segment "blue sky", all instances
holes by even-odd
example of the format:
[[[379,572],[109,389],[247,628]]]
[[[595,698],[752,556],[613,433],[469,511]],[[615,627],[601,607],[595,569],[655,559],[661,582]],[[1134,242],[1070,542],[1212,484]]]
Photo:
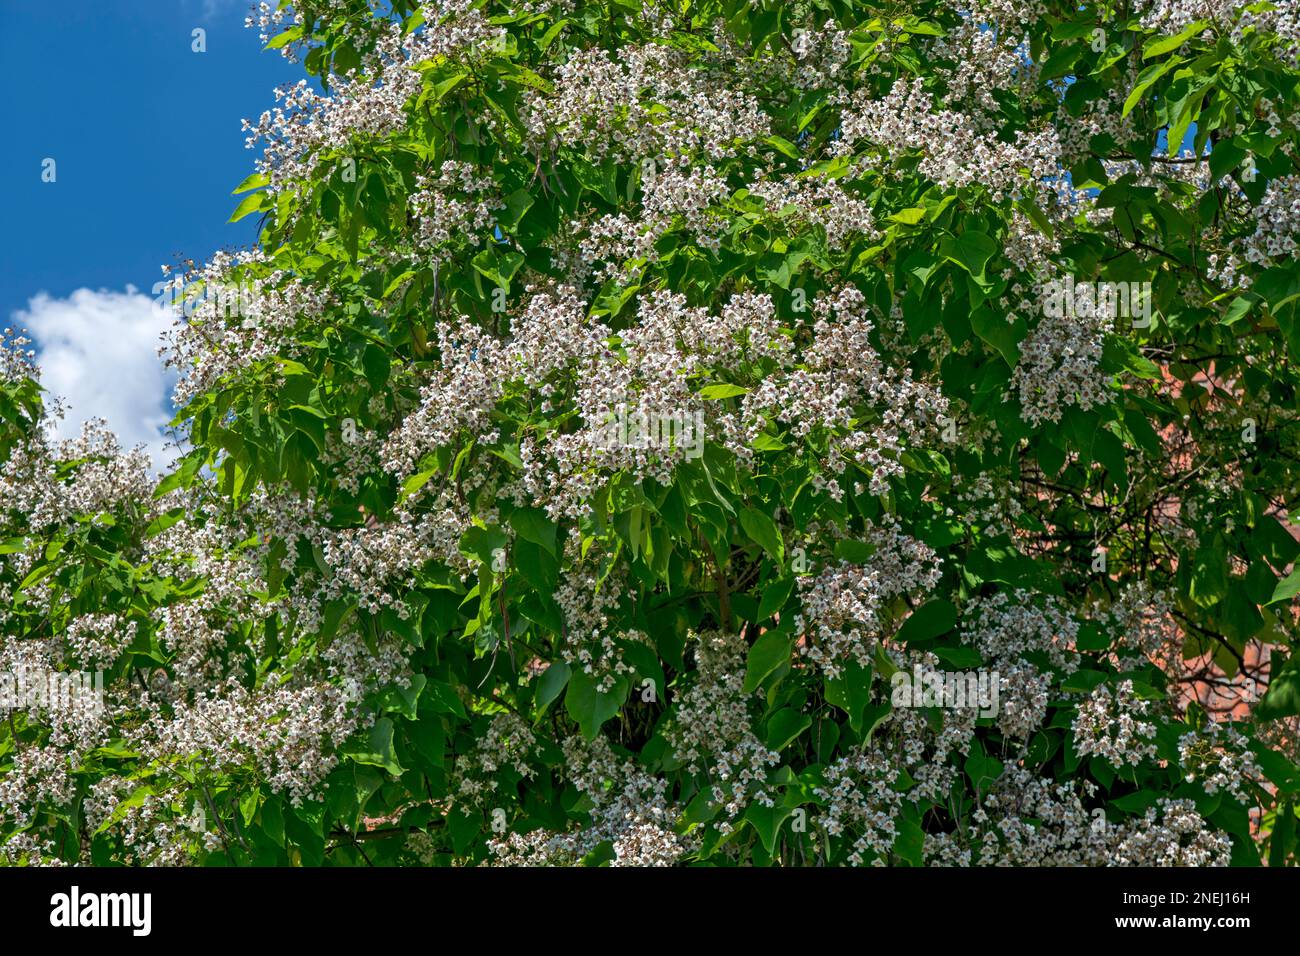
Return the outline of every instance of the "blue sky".
[[[226,223],[237,201],[229,193],[251,171],[255,152],[246,149],[240,119],[255,118],[274,104],[273,88],[305,75],[275,52],[262,52],[256,30],[243,27],[249,0],[62,0],[57,4],[0,0],[0,125],[6,144],[0,152],[0,196],[6,228],[0,230],[0,327],[27,325],[39,343],[44,385],[72,401],[66,430],[75,431],[85,415],[104,414],[129,443],[150,440],[158,422],[169,416],[166,382],[151,355],[157,332],[129,287],[145,297],[162,277],[160,266],[181,256],[204,261],[218,248],[250,246],[255,237],[256,217]],[[206,53],[192,51],[195,28],[205,29]],[[42,163],[55,159],[56,181],[42,182]]]

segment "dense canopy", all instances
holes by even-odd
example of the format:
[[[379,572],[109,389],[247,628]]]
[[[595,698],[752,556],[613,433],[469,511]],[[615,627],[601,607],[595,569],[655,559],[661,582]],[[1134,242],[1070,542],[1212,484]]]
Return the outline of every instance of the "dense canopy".
[[[1139,0],[1078,4],[1027,0],[533,0],[302,0],[252,17],[264,40],[306,70],[247,131],[261,157],[234,214],[262,218],[259,246],[171,271],[179,462],[163,476],[97,426],[76,443],[51,440],[27,342],[11,333],[0,350],[0,684],[0,858],[13,863],[1191,865],[1295,862],[1300,665],[1288,660],[1296,631],[1300,293],[1300,3]]]

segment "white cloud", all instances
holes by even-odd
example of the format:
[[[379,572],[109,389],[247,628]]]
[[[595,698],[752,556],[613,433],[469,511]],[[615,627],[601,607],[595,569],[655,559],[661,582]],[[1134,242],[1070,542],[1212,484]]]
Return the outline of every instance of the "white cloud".
[[[156,469],[165,466],[175,457],[175,450],[165,448],[167,438],[162,430],[171,417],[169,397],[175,378],[157,355],[161,335],[173,322],[167,310],[156,305],[154,301],[129,284],[124,292],[79,288],[66,298],[53,298],[43,291],[29,300],[27,309],[15,312],[13,325],[26,328],[37,347],[42,387],[66,401],[67,413],[54,429],[59,438],[80,435],[82,421],[95,417],[105,418],[125,448],[145,444]]]

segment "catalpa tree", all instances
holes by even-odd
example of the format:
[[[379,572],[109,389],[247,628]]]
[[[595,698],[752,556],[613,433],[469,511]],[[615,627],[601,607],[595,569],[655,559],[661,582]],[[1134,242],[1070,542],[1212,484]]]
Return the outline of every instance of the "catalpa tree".
[[[260,217],[259,245],[172,273],[165,293],[182,306],[165,354],[178,373],[180,459],[161,479],[98,426],[73,443],[50,440],[31,355],[11,336],[0,365],[0,647],[8,712],[0,729],[0,846],[9,862],[289,864],[1283,865],[1295,862],[1300,665],[1291,664],[1300,550],[1291,515],[1300,487],[1296,357],[1300,350],[1300,3],[1139,0],[1079,4],[1022,0],[535,0],[300,0],[249,21],[309,75],[247,129],[261,156],[233,215]]]

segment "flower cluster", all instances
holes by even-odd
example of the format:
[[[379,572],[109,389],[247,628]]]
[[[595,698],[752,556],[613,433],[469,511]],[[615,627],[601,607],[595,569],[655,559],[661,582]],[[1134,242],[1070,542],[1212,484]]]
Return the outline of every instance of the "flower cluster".
[[[602,843],[611,844],[611,866],[671,866],[690,850],[694,841],[677,833],[672,826],[682,811],[668,803],[665,782],[615,755],[604,737],[590,742],[570,737],[563,745],[567,775],[589,804],[590,825],[579,829],[557,834],[541,829],[522,834],[513,832],[489,843],[495,866],[578,865]]]
[[[748,695],[743,692],[746,645],[741,635],[708,632],[695,636],[696,682],[678,696],[674,719],[666,734],[677,758],[694,772],[706,774],[712,784],[711,795],[714,802],[722,805],[726,817],[735,818],[754,800],[768,807],[773,801],[766,789],[768,770],[779,762],[779,755],[769,749],[754,735]]]
[[[1205,726],[1203,733],[1190,732],[1179,738],[1179,763],[1189,782],[1200,778],[1207,793],[1213,795],[1223,789],[1244,804],[1252,803],[1247,789],[1250,784],[1259,782],[1260,771],[1254,755],[1248,748],[1249,744],[1245,736],[1230,726],[1212,721]]]
[[[1007,143],[979,130],[967,115],[950,110],[935,110],[932,97],[917,80],[909,84],[900,79],[883,99],[871,99],[861,90],[849,102],[844,114],[840,148],[846,152],[861,141],[867,143],[885,157],[885,162],[897,162],[903,155],[915,152],[921,156],[917,171],[947,190],[979,185],[988,189],[995,202],[1009,196],[1018,197],[1027,184],[1059,175],[1060,144],[1054,129],[1028,134],[1018,130],[1015,143]]]
[[[409,203],[416,218],[416,246],[429,253],[456,238],[467,238],[472,245],[478,246],[494,225],[493,210],[501,208],[500,202],[490,197],[496,183],[490,177],[481,175],[469,164],[455,161],[445,161],[435,177],[418,176],[416,181],[417,191],[411,195]],[[461,194],[464,198],[452,195],[453,190]]]
[[[831,679],[835,679],[848,661],[870,668],[881,640],[887,636],[886,607],[897,596],[927,591],[939,581],[941,561],[931,547],[889,526],[873,529],[867,540],[873,551],[868,565],[855,565],[843,560],[816,575],[800,578],[801,610],[795,621],[795,629],[806,636],[800,652]]]
[[[608,156],[619,162],[701,153],[716,160],[736,155],[738,144],[764,137],[769,132],[769,121],[754,97],[725,83],[725,71],[709,72],[692,67],[685,51],[658,44],[624,47],[616,58],[599,46],[576,52],[554,70],[551,93],[532,93],[525,105],[524,118],[534,152],[544,152],[563,141],[586,140],[599,160]]]
[[[1094,755],[1104,758],[1117,767],[1136,765],[1156,754],[1156,724],[1143,719],[1153,710],[1152,702],[1139,697],[1131,680],[1125,680],[1112,687],[1107,684],[1099,684],[1079,706],[1072,728],[1076,750],[1081,756]]]
[[[1023,418],[1029,423],[1059,422],[1066,409],[1072,406],[1085,410],[1106,403],[1110,384],[1100,368],[1105,336],[1113,330],[1113,319],[1103,314],[1087,316],[1065,315],[1044,317],[1019,347],[1019,361],[1013,371],[1011,389],[1019,401]]]
[[[424,28],[403,36],[400,25],[392,22],[379,37],[362,74],[332,77],[333,94],[321,96],[304,80],[276,92],[281,105],[260,115],[258,122],[244,121],[249,149],[264,141],[264,152],[257,165],[275,192],[310,178],[326,155],[332,152],[346,157],[351,143],[358,137],[382,137],[403,129],[409,120],[404,107],[424,86],[421,65],[444,57],[467,58],[484,53],[505,31],[490,24],[473,0],[434,0],[421,5]]]

